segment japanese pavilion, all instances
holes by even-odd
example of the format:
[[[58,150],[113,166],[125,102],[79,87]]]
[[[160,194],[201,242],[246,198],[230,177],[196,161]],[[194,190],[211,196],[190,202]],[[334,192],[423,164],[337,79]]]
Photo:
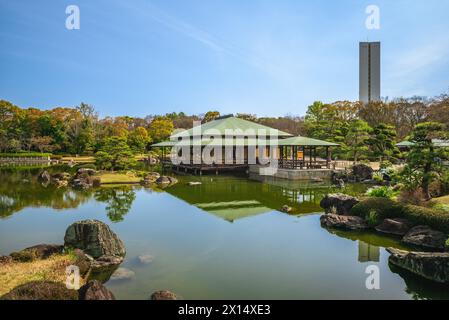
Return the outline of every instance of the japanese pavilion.
[[[172,135],[169,141],[160,142],[152,145],[151,148],[161,148],[163,154],[162,161],[164,166],[169,166],[178,171],[189,171],[199,175],[204,171],[213,171],[217,172],[228,170],[248,170],[250,165],[261,165],[261,156],[277,161],[278,169],[297,170],[331,169],[331,148],[339,146],[338,144],[301,136],[293,136],[288,133],[250,121],[228,115]],[[221,146],[223,158],[226,153],[228,160],[210,164],[206,164],[198,153],[208,146]],[[189,157],[189,161],[175,164],[168,155],[172,155],[177,146],[190,148],[191,157]],[[263,150],[258,150],[261,148],[260,141],[264,141]],[[255,157],[249,157],[254,152]],[[255,163],[249,160],[255,158]],[[214,138],[210,138],[212,131]],[[229,132],[233,133],[230,139]],[[238,147],[243,153],[237,151]],[[217,136],[222,138],[217,140]],[[229,151],[233,152],[229,156]],[[230,156],[232,160],[228,161]]]

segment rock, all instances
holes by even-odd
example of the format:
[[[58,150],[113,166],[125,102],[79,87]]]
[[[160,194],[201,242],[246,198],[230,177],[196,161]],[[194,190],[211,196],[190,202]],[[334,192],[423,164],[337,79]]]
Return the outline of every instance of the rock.
[[[89,180],[85,179],[80,179],[76,178],[71,181],[71,186],[76,189],[82,190],[86,190],[92,187],[93,185]]]
[[[50,174],[45,170],[39,174],[38,179],[40,182],[44,182],[45,183],[50,182],[51,178]]]
[[[57,173],[52,175],[51,177],[54,181],[55,180],[67,181],[71,179],[71,175],[69,173],[63,172],[61,173]]]
[[[157,291],[152,294],[150,299],[153,300],[178,300],[178,296],[172,292],[167,290],[159,290],[161,291]]]
[[[145,264],[150,264],[154,259],[154,257],[150,255],[141,255],[137,257],[137,260],[140,262],[138,263]]]
[[[0,256],[0,265],[3,264],[7,264],[12,262],[13,260],[14,259],[10,256]]]
[[[158,179],[160,178],[160,174],[157,172],[151,172],[149,173],[145,176],[144,182],[145,181],[147,181],[149,183],[153,183]]]
[[[83,277],[87,275],[91,269],[92,265],[94,261],[93,257],[92,257],[84,252],[83,250],[79,249],[75,249],[73,253],[76,257],[76,262],[75,260],[74,265],[78,266],[78,267],[80,271],[80,275]]]
[[[75,248],[80,249],[91,256],[95,259],[104,256],[111,256],[122,260],[126,253],[123,243],[119,238],[109,227],[109,226],[102,222],[97,220],[84,220],[72,224],[66,231],[64,239],[64,246],[70,248]]]
[[[156,179],[156,183],[163,185],[165,185],[174,184],[178,182],[178,180],[176,178],[168,176],[160,176],[160,177]]]
[[[370,166],[363,164],[357,164],[352,167],[352,175],[357,179],[355,180],[360,181],[372,179],[373,174],[373,170]]]
[[[77,171],[77,175],[88,174],[86,175],[92,176],[97,172],[93,169],[89,168],[79,168]]]
[[[442,253],[436,252],[410,252],[392,248],[387,248],[387,251],[391,254],[389,258],[389,262],[394,265],[407,270],[424,278],[440,283],[449,284],[449,253],[447,252]]]
[[[79,289],[78,292],[79,296],[79,300],[115,300],[115,297],[112,292],[102,285],[102,283],[96,280],[91,280],[86,284]]]
[[[199,182],[195,182],[191,181],[193,182],[188,182],[188,185],[191,186],[201,185],[203,183]]]
[[[44,244],[38,244],[40,245],[33,246],[22,250],[18,252],[14,252],[10,254],[10,255],[14,261],[23,262],[27,262],[41,259],[45,259],[49,257],[54,254],[61,254],[64,248],[62,245]]]
[[[446,234],[439,231],[434,230],[427,226],[419,225],[421,226],[416,226],[409,230],[402,239],[403,242],[409,244],[413,245],[420,246],[431,249],[444,250],[445,248],[445,243],[447,238]]]
[[[334,228],[350,230],[362,230],[370,228],[363,218],[356,216],[346,216],[334,214],[325,214],[320,217],[321,226],[329,228]]]
[[[287,205],[283,205],[285,206],[282,206],[281,211],[287,213],[291,212],[292,210],[292,208]]]
[[[56,186],[56,187],[60,188],[63,187],[67,187],[68,185],[68,181],[64,180],[59,180],[55,179],[57,180],[53,180],[53,182]]]
[[[41,281],[34,281],[18,286],[13,289],[8,293],[1,297],[0,299],[5,300],[78,300],[78,291],[72,290],[66,288],[65,284],[59,282]]]
[[[132,270],[125,268],[120,267],[113,273],[110,279],[113,280],[129,280],[133,278],[134,278],[135,274]]]
[[[343,179],[339,178],[341,179],[337,179],[336,182],[337,187],[340,187],[338,188],[343,189],[345,187],[345,183]]]
[[[384,219],[382,223],[379,225],[375,227],[375,230],[379,232],[390,234],[403,236],[409,231],[410,227],[410,223],[405,219],[396,218],[394,219]]]
[[[339,194],[328,194],[321,200],[320,205],[323,209],[324,208],[326,213],[332,213],[342,215],[348,215],[352,207],[360,202],[357,198],[344,194],[337,193]]]
[[[99,177],[93,177],[91,178],[92,186],[92,187],[97,188],[101,186],[101,178]]]

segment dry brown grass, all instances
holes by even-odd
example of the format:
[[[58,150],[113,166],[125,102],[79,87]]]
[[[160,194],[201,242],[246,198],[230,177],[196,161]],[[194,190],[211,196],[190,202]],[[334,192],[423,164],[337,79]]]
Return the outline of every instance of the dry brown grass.
[[[59,282],[65,283],[66,279],[66,267],[74,263],[75,259],[72,255],[54,255],[44,260],[36,260],[32,262],[13,262],[5,264],[0,264],[0,296],[4,295],[17,286],[28,282],[41,280]]]

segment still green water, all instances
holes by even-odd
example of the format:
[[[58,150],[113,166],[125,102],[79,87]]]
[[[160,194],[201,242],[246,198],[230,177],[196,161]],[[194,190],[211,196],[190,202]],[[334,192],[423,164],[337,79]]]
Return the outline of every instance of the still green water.
[[[82,192],[43,186],[36,181],[37,170],[0,170],[0,256],[38,243],[62,243],[66,227],[77,220],[97,219],[109,224],[124,242],[127,250],[126,259],[122,266],[133,271],[136,276],[127,280],[110,280],[106,284],[119,299],[147,299],[155,290],[170,289],[186,299],[378,299],[449,298],[449,290],[390,267],[385,246],[401,247],[398,239],[370,233],[331,232],[320,227],[319,218],[321,211],[318,203],[326,193],[334,191],[329,185],[282,181],[251,181],[244,177],[205,176],[201,177],[179,177],[179,183],[164,190],[128,186],[108,187]],[[368,265],[377,265],[380,271],[380,290],[367,290],[365,284],[368,275],[365,271]],[[364,192],[365,186],[350,185],[343,191],[355,195]],[[142,255],[151,255],[153,259],[150,264],[142,264],[137,257]],[[289,215],[278,210],[286,204],[294,208]],[[188,186],[187,181],[201,181],[202,185]]]

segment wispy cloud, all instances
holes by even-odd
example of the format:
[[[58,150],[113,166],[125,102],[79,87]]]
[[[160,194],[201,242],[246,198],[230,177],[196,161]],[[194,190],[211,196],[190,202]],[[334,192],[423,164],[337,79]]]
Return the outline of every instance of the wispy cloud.
[[[119,3],[124,7],[150,19],[176,32],[189,38],[220,54],[224,54],[273,76],[285,73],[282,66],[263,56],[247,48],[243,48],[229,41],[223,39],[190,23],[179,18],[163,10],[151,3],[147,2],[138,5],[134,2],[125,1]]]

